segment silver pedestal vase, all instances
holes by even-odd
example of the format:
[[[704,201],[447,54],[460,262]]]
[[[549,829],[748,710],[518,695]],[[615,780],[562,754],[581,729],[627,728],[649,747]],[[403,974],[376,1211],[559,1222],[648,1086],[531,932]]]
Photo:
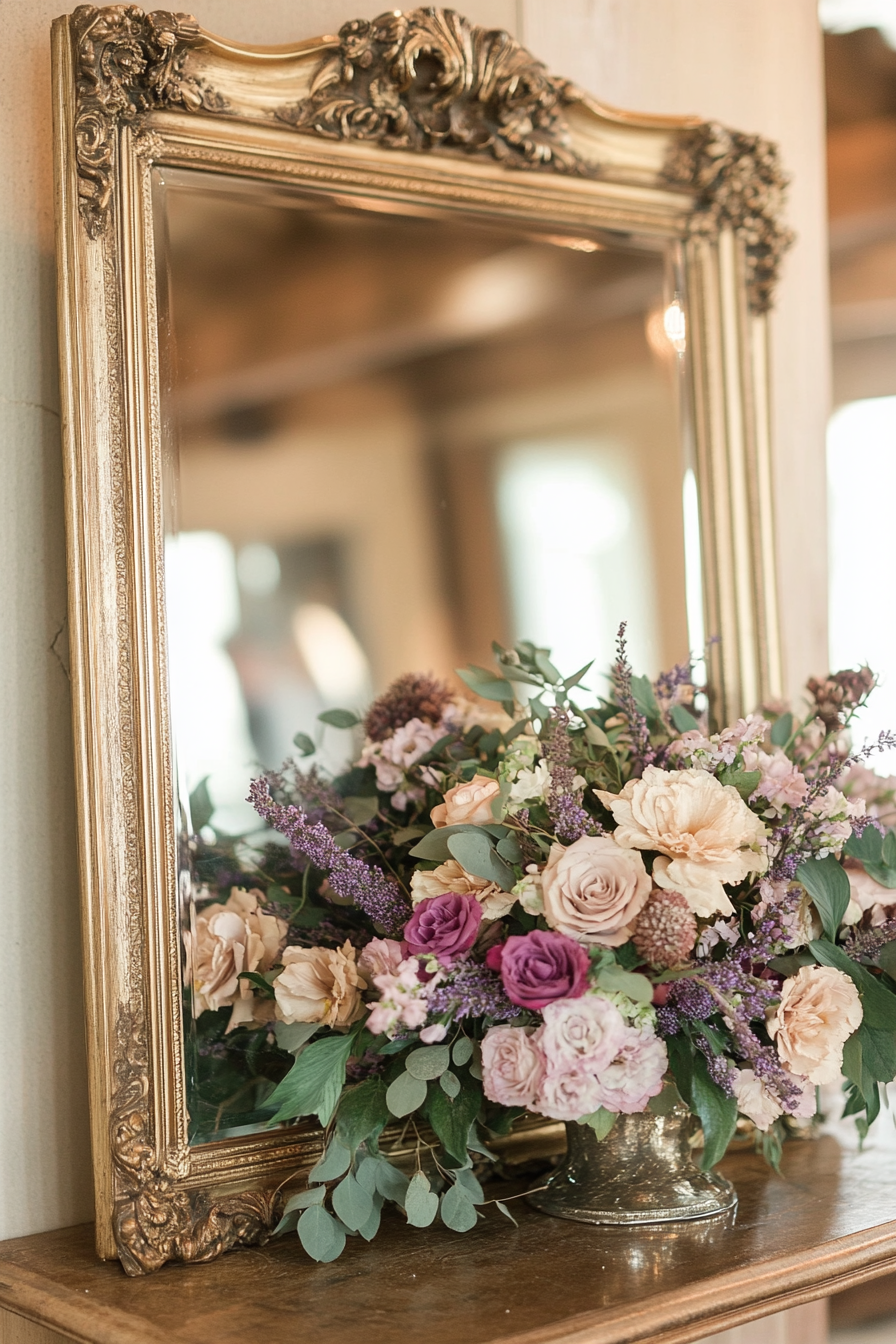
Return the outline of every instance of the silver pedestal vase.
[[[688,1110],[678,1107],[664,1117],[650,1113],[619,1115],[607,1137],[599,1141],[589,1126],[567,1123],[568,1152],[565,1161],[549,1178],[546,1186],[529,1192],[529,1203],[545,1214],[596,1224],[637,1225],[696,1219],[724,1213],[736,1207],[737,1197],[733,1185],[715,1172],[701,1172],[692,1161],[688,1139],[694,1122]]]

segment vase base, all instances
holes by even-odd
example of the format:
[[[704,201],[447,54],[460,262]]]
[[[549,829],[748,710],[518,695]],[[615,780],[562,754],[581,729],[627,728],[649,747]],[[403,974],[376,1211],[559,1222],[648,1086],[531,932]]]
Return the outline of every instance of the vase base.
[[[733,1186],[722,1177],[712,1173],[701,1173],[695,1169],[693,1176],[678,1177],[671,1190],[667,1187],[654,1193],[645,1188],[631,1185],[605,1186],[598,1190],[584,1189],[581,1182],[569,1178],[563,1170],[557,1172],[546,1187],[534,1190],[527,1195],[528,1202],[541,1213],[577,1221],[601,1225],[647,1225],[706,1218],[730,1212],[737,1204],[737,1196]]]

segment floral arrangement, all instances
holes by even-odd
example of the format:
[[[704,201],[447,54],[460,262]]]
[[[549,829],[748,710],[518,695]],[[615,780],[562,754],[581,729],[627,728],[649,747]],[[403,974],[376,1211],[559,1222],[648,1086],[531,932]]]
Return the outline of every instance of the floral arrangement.
[[[896,745],[891,735],[852,755],[846,727],[874,686],[868,668],[811,682],[805,716],[771,706],[715,733],[697,713],[690,666],[678,666],[653,683],[631,672],[622,630],[605,697],[581,689],[591,665],[565,679],[531,642],[495,650],[495,669],[472,667],[458,674],[476,699],[461,698],[429,676],[401,677],[360,719],[339,709],[320,716],[326,725],[364,728],[364,746],[354,767],[335,780],[300,762],[253,781],[249,798],[265,823],[289,843],[276,852],[291,875],[201,906],[187,944],[193,1015],[230,1010],[226,1032],[275,1040],[285,1064],[264,1106],[272,1123],[313,1115],[327,1131],[325,1152],[281,1220],[317,1261],[334,1259],[352,1232],[370,1240],[389,1200],[417,1227],[440,1219],[457,1232],[474,1227],[487,1201],[512,1218],[505,1202],[486,1198],[477,1174],[493,1156],[487,1144],[527,1112],[609,1133],[617,1115],[687,1106],[702,1126],[704,1169],[721,1159],[741,1115],[754,1123],[768,1158],[776,1162],[786,1120],[816,1113],[816,1087],[846,1075],[846,1108],[866,1130],[880,1108],[880,1085],[896,1077],[896,835],[878,820],[894,793],[864,765],[872,750]],[[316,744],[299,734],[298,751],[311,757]]]

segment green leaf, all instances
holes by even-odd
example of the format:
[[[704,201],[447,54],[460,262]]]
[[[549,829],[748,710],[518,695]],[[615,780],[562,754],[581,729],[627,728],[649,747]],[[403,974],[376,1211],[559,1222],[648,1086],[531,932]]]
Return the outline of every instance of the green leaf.
[[[361,721],[357,714],[349,710],[334,708],[323,712],[318,715],[318,720],[323,723],[341,729],[349,729],[358,725]]]
[[[497,853],[493,842],[480,826],[448,838],[448,851],[462,866],[471,875],[496,883],[504,890],[509,890],[516,880],[513,870]]]
[[[498,1211],[502,1213],[506,1217],[513,1223],[515,1227],[520,1227],[517,1221],[504,1203],[496,1200],[495,1205]]]
[[[654,991],[653,983],[645,976],[627,971],[615,963],[611,963],[599,971],[596,980],[597,987],[607,992],[621,993],[638,1003],[648,1004],[652,1002]]]
[[[447,1069],[450,1061],[450,1047],[446,1044],[435,1044],[414,1049],[406,1056],[405,1065],[407,1072],[417,1079],[424,1080],[436,1079]]]
[[[345,1233],[336,1221],[322,1206],[318,1205],[307,1209],[299,1219],[297,1231],[303,1248],[312,1259],[320,1263],[328,1263],[338,1258],[344,1248],[346,1239]]]
[[[649,1110],[654,1114],[662,1116],[669,1114],[682,1100],[676,1087],[673,1083],[667,1083],[659,1094],[651,1098],[648,1103]]]
[[[442,1196],[440,1209],[442,1221],[452,1230],[461,1233],[471,1230],[477,1223],[477,1215],[475,1207],[466,1190],[456,1184],[449,1187]]]
[[[357,825],[366,825],[376,816],[379,809],[378,798],[374,797],[348,796],[343,800],[341,809],[346,816]]]
[[[342,849],[349,849],[361,838],[358,832],[352,829],[348,829],[333,835],[334,843]]]
[[[388,1087],[385,1098],[388,1109],[396,1118],[401,1118],[411,1113],[420,1107],[427,1098],[427,1085],[425,1081],[415,1077],[406,1071],[399,1075]]]
[[[747,771],[739,770],[733,767],[727,767],[718,774],[719,782],[725,786],[733,786],[744,800],[748,800],[752,795],[761,782],[761,771]]]
[[[275,997],[271,982],[265,978],[263,974],[251,971],[246,971],[238,973],[237,980],[247,980],[255,989],[261,990],[261,997],[273,1000]]]
[[[590,1127],[598,1140],[604,1139],[610,1132],[617,1119],[617,1114],[602,1107],[595,1112],[580,1118],[577,1122],[581,1125]]]
[[[861,834],[853,832],[844,848],[846,854],[859,860],[864,864],[868,863],[877,865],[881,863],[882,858],[883,836],[875,825],[867,825]]]
[[[457,669],[457,674],[474,693],[485,699],[502,702],[512,702],[514,698],[513,688],[510,682],[504,679],[492,677],[488,680],[483,679],[476,674],[462,669]]]
[[[405,1194],[404,1205],[408,1223],[417,1227],[427,1227],[434,1221],[439,1208],[439,1198],[431,1189],[429,1180],[422,1171],[418,1171],[411,1180]]]
[[[454,1172],[455,1182],[463,1188],[474,1204],[481,1204],[485,1202],[485,1196],[479,1181],[470,1168],[460,1168]]]
[[[277,1045],[284,1051],[295,1054],[301,1050],[320,1027],[320,1023],[288,1023],[276,1022],[273,1027]]]
[[[861,998],[863,1010],[863,1025],[887,1031],[896,1031],[896,997],[866,968],[854,962],[841,948],[823,940],[809,942],[809,949],[820,964],[833,967],[850,976],[854,982]]]
[[[293,738],[293,743],[302,757],[307,757],[313,755],[316,750],[315,742],[306,734],[302,732],[297,732]]]
[[[454,1043],[452,1050],[452,1058],[454,1063],[459,1066],[463,1066],[471,1059],[473,1052],[473,1042],[469,1037],[461,1036]]]
[[[420,838],[427,833],[423,827],[417,826],[410,826],[398,830],[394,832],[392,837],[393,843],[400,845],[406,844],[408,841]]]
[[[896,868],[896,832],[889,829],[883,841],[881,854],[884,866],[890,869]]]
[[[646,717],[656,719],[660,717],[659,707],[656,700],[652,682],[646,675],[632,677],[631,682],[632,692],[637,706]]]
[[[523,855],[520,844],[516,836],[511,834],[499,841],[497,845],[497,853],[510,864],[521,863]]]
[[[861,1040],[863,1069],[876,1081],[887,1083],[896,1078],[896,1039],[893,1032],[872,1027],[863,1022],[856,1033]]]
[[[311,1170],[308,1176],[309,1182],[325,1182],[336,1179],[344,1174],[349,1168],[352,1158],[351,1150],[336,1138],[330,1140],[324,1155]]]
[[[600,726],[588,720],[585,729],[585,740],[592,745],[601,747],[607,749],[612,749],[610,741],[605,732]]]
[[[459,825],[434,829],[425,834],[423,838],[409,851],[411,857],[432,861],[443,862],[452,857],[448,844],[449,839],[460,833],[484,829],[479,827],[473,827],[469,825]]]
[[[367,1222],[358,1229],[359,1233],[364,1240],[371,1241],[378,1231],[380,1226],[383,1201],[381,1196],[377,1195],[372,1199],[372,1210],[371,1215]]]
[[[282,1217],[273,1231],[273,1235],[278,1235],[295,1230],[302,1210],[312,1205],[322,1203],[327,1193],[325,1186],[316,1186],[304,1190],[290,1198],[284,1208]]]
[[[458,1096],[461,1089],[461,1084],[457,1075],[451,1069],[447,1069],[439,1076],[439,1084],[448,1097],[452,1099]]]
[[[377,1166],[376,1177],[376,1190],[385,1198],[404,1208],[405,1198],[409,1183],[408,1177],[401,1171],[385,1158],[380,1158]]]
[[[770,737],[772,744],[781,748],[785,747],[793,732],[794,718],[793,713],[787,712],[776,719],[770,731]]]
[[[534,653],[534,662],[539,672],[547,682],[553,685],[560,683],[562,679],[560,673],[554,666],[547,655],[546,651],[536,649]]]
[[[472,1123],[475,1119],[482,1103],[482,1091],[475,1083],[466,1082],[459,1095],[452,1100],[440,1089],[432,1089],[429,1095],[426,1112],[429,1122],[447,1153],[458,1162],[464,1162],[467,1155],[467,1141]]]
[[[725,1095],[709,1076],[706,1059],[698,1053],[694,1055],[692,1088],[694,1108],[700,1119],[704,1135],[704,1146],[700,1165],[707,1172],[721,1160],[735,1131],[737,1120],[737,1099]]]
[[[877,958],[878,963],[883,970],[894,979],[896,979],[896,941],[885,944],[881,949]]]
[[[359,1231],[369,1220],[373,1212],[373,1202],[372,1197],[351,1172],[332,1190],[331,1196],[334,1212],[350,1231]]]
[[[832,854],[824,858],[806,861],[797,868],[796,877],[809,893],[818,912],[825,932],[833,942],[847,909],[850,898],[849,880],[844,869]]]
[[[670,709],[670,717],[676,729],[682,733],[695,730],[699,728],[699,722],[694,716],[684,705],[678,704],[673,704]]]
[[[208,789],[208,775],[198,783],[189,798],[190,814],[194,831],[196,834],[210,823],[215,807]]]
[[[371,1137],[377,1137],[388,1122],[389,1112],[386,1100],[386,1084],[380,1076],[366,1078],[360,1083],[344,1090],[340,1099],[336,1117],[337,1131],[341,1140],[353,1151],[363,1142]]]
[[[578,685],[594,664],[593,659],[578,671],[568,678],[563,679],[563,688],[567,692]]]
[[[269,1124],[302,1116],[317,1115],[322,1125],[328,1125],[337,1106],[345,1079],[346,1064],[352,1049],[354,1038],[353,1034],[339,1035],[334,1034],[309,1044],[297,1058],[289,1073],[283,1078],[265,1104],[279,1107]]]

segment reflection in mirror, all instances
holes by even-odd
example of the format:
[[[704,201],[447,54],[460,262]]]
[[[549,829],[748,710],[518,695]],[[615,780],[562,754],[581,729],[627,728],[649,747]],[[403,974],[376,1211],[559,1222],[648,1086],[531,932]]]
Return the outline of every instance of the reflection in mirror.
[[[592,659],[608,665],[619,621],[628,620],[632,662],[655,674],[703,643],[696,487],[687,466],[682,406],[685,328],[675,256],[632,237],[543,235],[495,221],[417,211],[380,201],[286,194],[184,171],[167,171],[157,179],[157,235],[165,287],[162,364],[170,370],[166,580],[172,728],[182,810],[185,920],[199,991],[187,1011],[191,1132],[196,1143],[263,1123],[265,1094],[290,1063],[263,1022],[226,1030],[259,1005],[241,1006],[235,963],[196,971],[207,949],[204,931],[232,889],[289,885],[283,851],[268,850],[254,876],[245,843],[227,839],[257,827],[245,798],[249,776],[292,755],[297,732],[320,743],[317,762],[337,771],[352,753],[351,733],[319,724],[326,708],[359,709],[401,672],[421,669],[452,680],[454,667],[491,660],[491,642],[528,638],[553,649],[555,664],[570,673]],[[278,941],[281,918],[301,938],[292,889],[269,892],[258,935]]]

